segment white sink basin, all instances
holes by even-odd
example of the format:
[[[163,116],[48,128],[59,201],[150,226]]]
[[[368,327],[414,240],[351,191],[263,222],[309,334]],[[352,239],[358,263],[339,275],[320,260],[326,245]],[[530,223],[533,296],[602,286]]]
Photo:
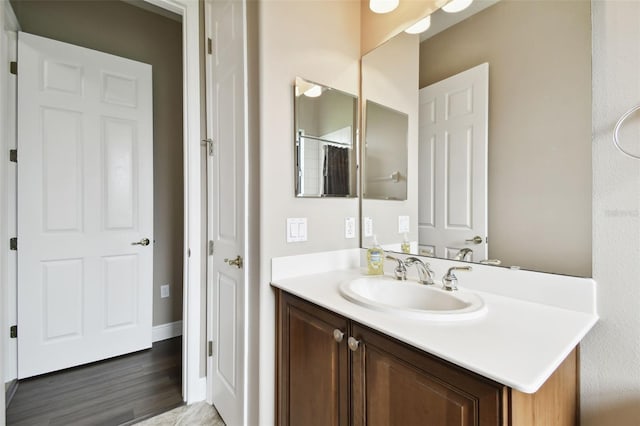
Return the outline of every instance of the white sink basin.
[[[395,313],[407,317],[440,321],[450,321],[474,319],[483,316],[487,310],[483,300],[478,295],[462,290],[451,292],[444,291],[437,285],[429,286],[410,281],[401,281],[385,276],[379,276],[373,277],[367,276],[340,283],[339,289],[342,296],[355,303],[366,307],[382,311]]]

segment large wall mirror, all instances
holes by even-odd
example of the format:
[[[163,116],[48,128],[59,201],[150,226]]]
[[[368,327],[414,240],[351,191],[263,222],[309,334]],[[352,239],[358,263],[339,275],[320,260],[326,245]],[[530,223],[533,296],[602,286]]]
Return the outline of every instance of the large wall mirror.
[[[357,197],[357,173],[358,97],[320,84],[297,77],[295,83],[294,89],[295,95],[294,101],[295,127],[294,128],[296,197]]]
[[[409,237],[412,253],[578,276],[591,276],[591,6],[588,0],[564,2],[501,0],[475,0],[466,11],[453,15],[440,10],[431,14],[431,29],[419,35],[401,33],[362,57],[362,103],[369,99],[408,114],[407,174],[407,199],[403,202],[362,199],[363,247],[370,246],[369,234],[376,234],[379,242],[389,250],[399,250],[405,233],[399,228],[400,217],[409,217]]]

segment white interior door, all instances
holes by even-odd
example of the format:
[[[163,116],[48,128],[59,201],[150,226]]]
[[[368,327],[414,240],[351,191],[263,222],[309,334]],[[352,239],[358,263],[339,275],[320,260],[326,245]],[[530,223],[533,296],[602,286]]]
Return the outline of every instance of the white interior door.
[[[151,347],[153,234],[152,107],[151,66],[126,59],[20,32],[18,48],[18,336],[18,377],[23,378]],[[145,239],[152,243],[147,245],[131,245]]]
[[[208,383],[210,399],[226,423],[232,425],[244,424],[245,379],[246,357],[245,353],[246,271],[242,264],[245,258],[245,233],[246,223],[245,204],[246,120],[245,83],[245,0],[209,0],[205,2],[206,14],[206,32],[211,47],[206,60],[207,114],[207,133],[213,149],[207,151],[208,223],[208,237],[213,249],[208,259],[208,333],[212,349],[208,364]]]
[[[454,258],[460,249],[468,248],[473,251],[465,260],[479,261],[487,258],[487,162],[488,140],[488,64],[485,63],[424,88],[420,90],[419,167],[419,241],[421,252],[430,252],[437,257]],[[476,238],[476,242],[469,241]]]

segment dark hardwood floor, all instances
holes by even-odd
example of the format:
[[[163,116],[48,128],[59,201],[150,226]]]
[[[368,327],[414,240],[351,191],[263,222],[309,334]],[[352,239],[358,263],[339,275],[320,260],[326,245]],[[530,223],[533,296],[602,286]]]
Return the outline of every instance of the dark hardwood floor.
[[[152,349],[36,377],[20,381],[17,391],[7,410],[7,425],[106,425],[130,424],[133,420],[141,419],[170,410],[182,404],[181,387],[181,337],[154,343]]]

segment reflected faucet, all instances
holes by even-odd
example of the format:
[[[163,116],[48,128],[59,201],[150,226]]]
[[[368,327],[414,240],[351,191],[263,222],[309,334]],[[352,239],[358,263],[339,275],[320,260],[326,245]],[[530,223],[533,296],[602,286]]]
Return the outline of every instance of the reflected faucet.
[[[419,278],[419,282],[426,285],[431,285],[435,284],[433,277],[434,273],[429,267],[428,263],[425,264],[422,260],[412,256],[405,259],[405,265],[410,266],[415,265],[418,271]]]
[[[394,273],[397,280],[406,280],[406,272],[407,274],[406,266],[405,262],[401,259],[390,255],[386,255],[386,259],[397,261],[398,264],[394,270]]]
[[[469,248],[463,248],[458,251],[454,257],[453,260],[462,261],[464,261],[467,256],[474,252],[473,251],[473,250]],[[470,256],[469,256],[469,260],[471,260]]]

